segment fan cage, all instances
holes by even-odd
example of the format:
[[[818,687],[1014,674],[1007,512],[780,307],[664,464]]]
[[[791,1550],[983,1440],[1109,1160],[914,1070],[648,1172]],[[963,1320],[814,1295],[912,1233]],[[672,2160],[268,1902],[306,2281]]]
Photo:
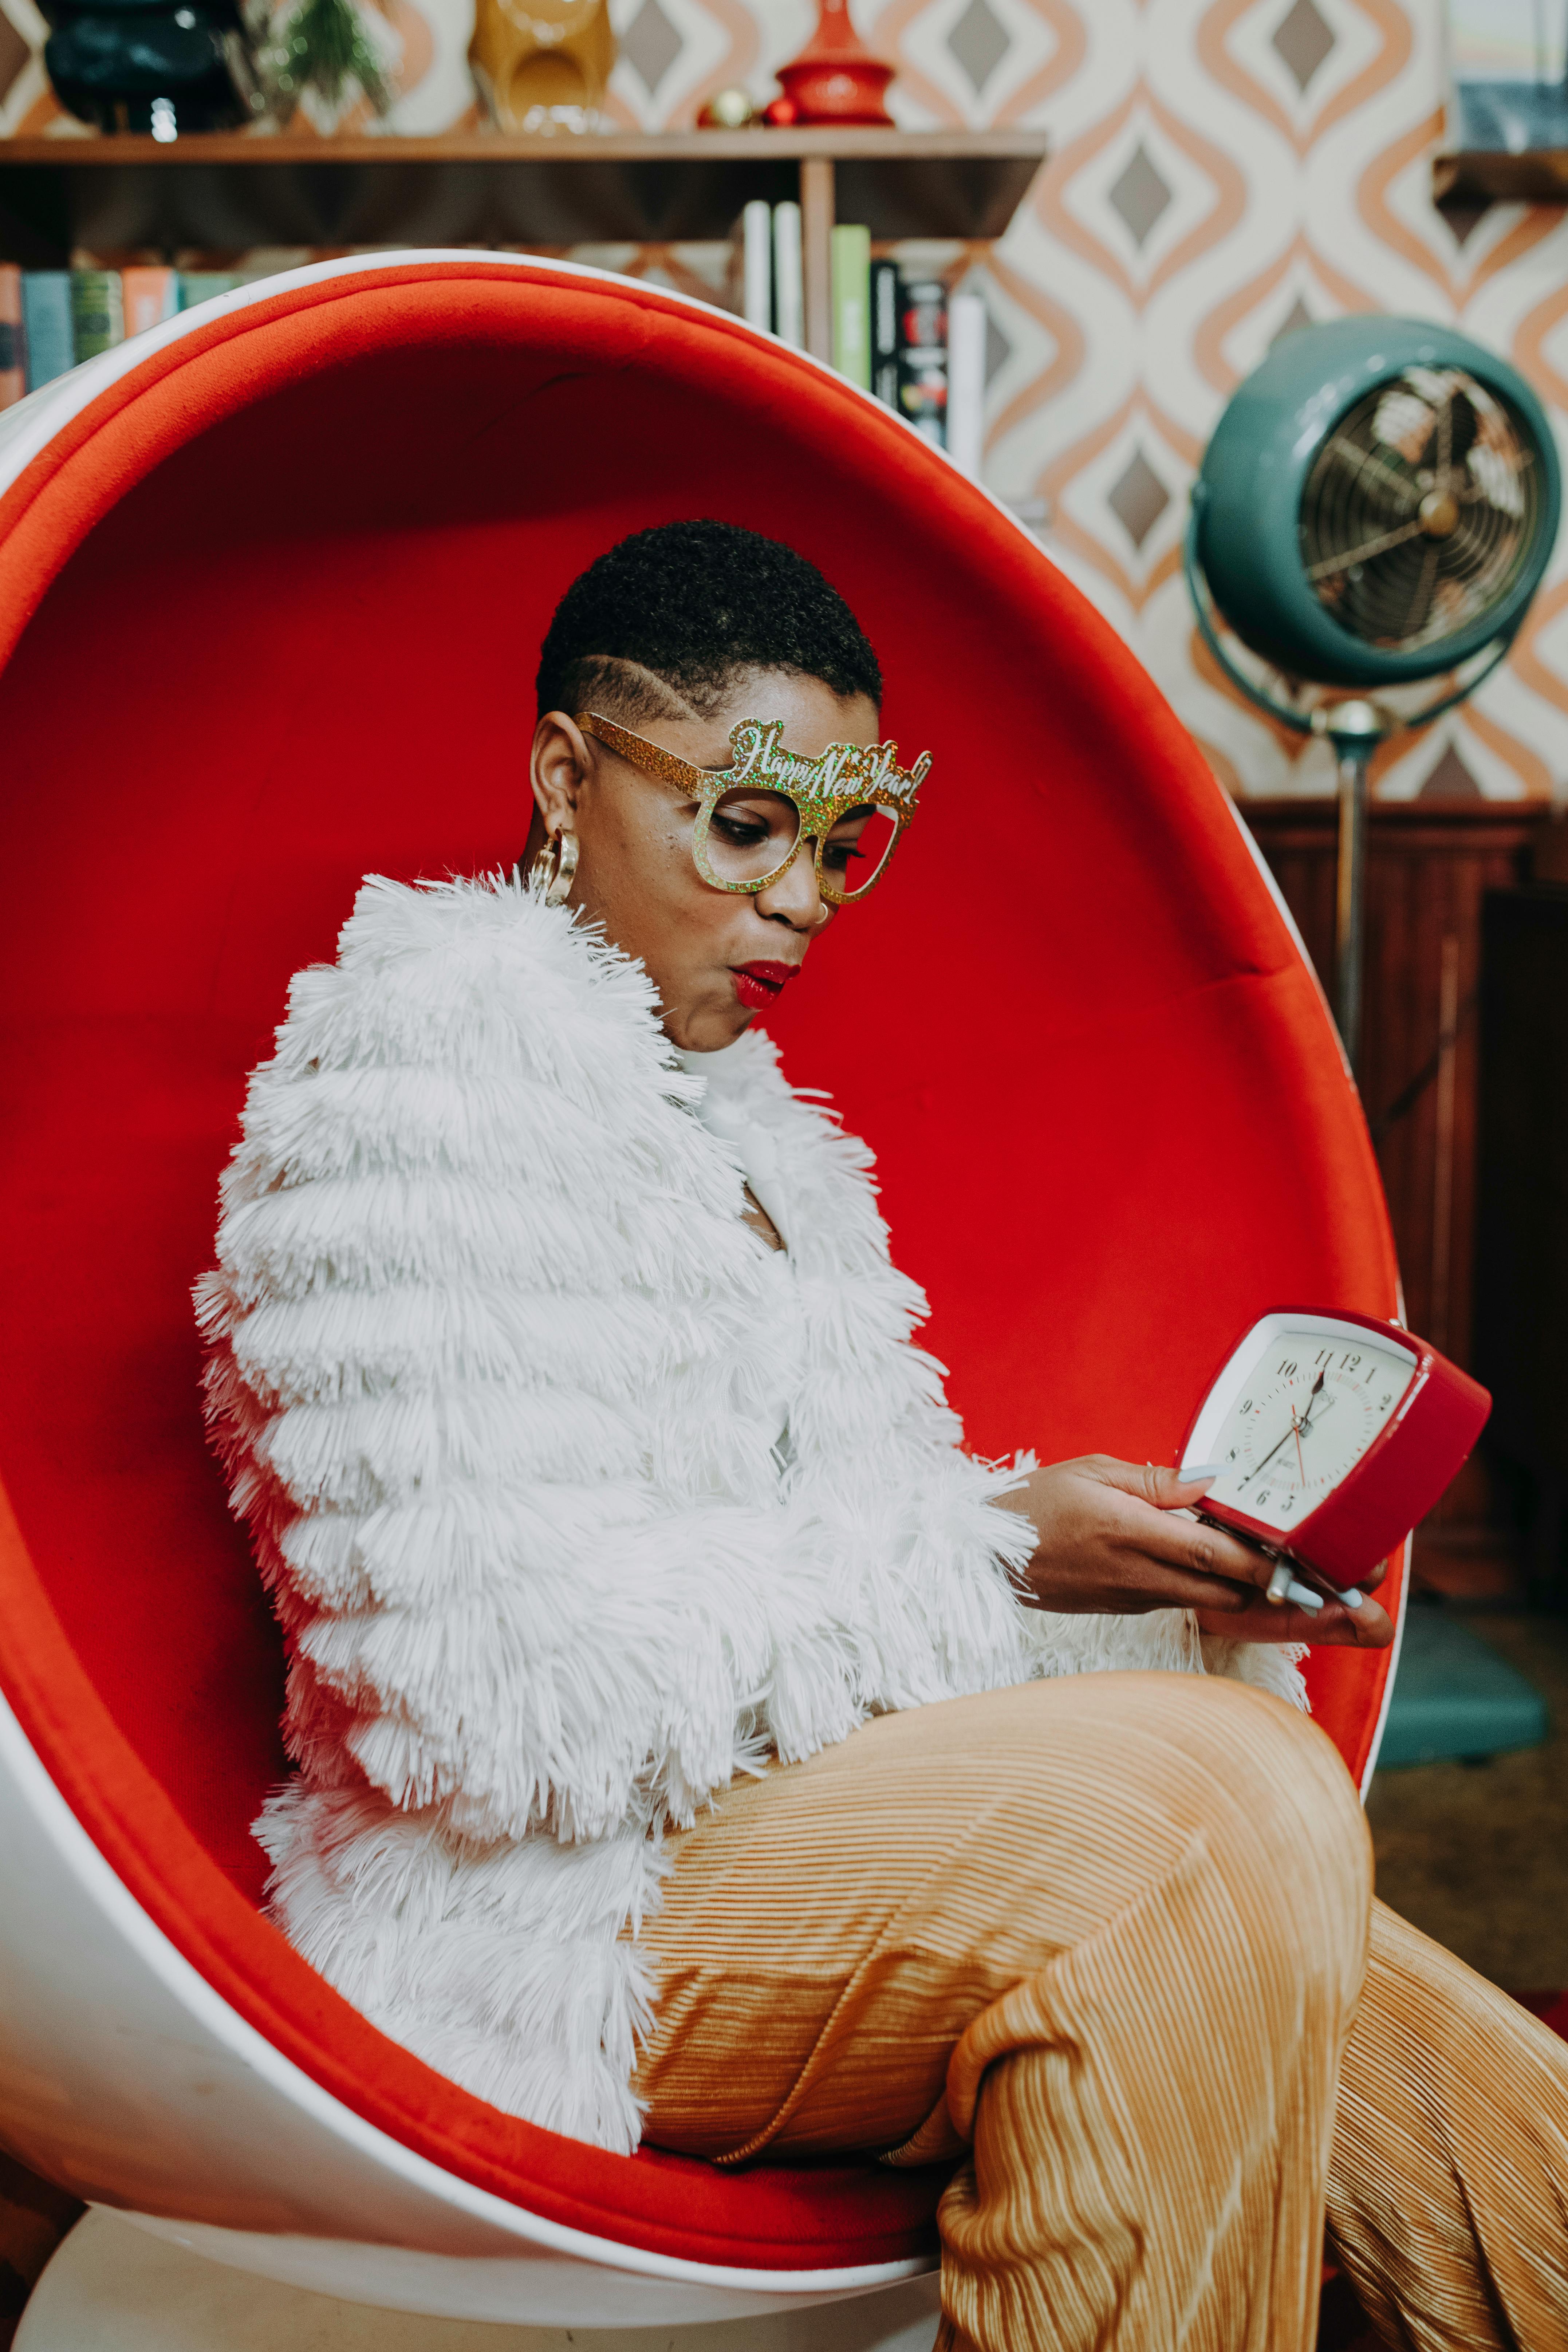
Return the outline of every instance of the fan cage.
[[[1343,629],[1373,647],[1406,654],[1456,638],[1503,606],[1532,559],[1542,524],[1548,489],[1532,434],[1513,404],[1461,369],[1412,365],[1389,378],[1350,407],[1328,436],[1303,485],[1298,520],[1306,582],[1322,607]]]

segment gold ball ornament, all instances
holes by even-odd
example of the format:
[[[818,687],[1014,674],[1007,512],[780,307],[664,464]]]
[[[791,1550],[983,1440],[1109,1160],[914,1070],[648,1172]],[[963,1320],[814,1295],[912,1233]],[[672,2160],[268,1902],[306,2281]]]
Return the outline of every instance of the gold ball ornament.
[[[748,127],[754,120],[755,110],[750,95],[742,87],[735,86],[717,91],[704,105],[698,118],[700,127],[736,130]]]

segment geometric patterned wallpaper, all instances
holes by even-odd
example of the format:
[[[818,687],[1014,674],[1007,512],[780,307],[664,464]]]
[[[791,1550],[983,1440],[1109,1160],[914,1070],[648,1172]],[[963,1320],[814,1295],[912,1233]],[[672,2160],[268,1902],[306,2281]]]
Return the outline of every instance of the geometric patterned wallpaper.
[[[993,250],[945,248],[946,274],[984,295],[993,322],[985,479],[1002,496],[1047,501],[1047,547],[1134,646],[1228,782],[1253,793],[1329,789],[1328,750],[1279,731],[1218,685],[1195,641],[1178,559],[1189,482],[1227,394],[1280,334],[1303,322],[1375,308],[1453,321],[1512,358],[1536,387],[1568,442],[1568,212],[1511,204],[1440,213],[1431,200],[1430,159],[1442,132],[1444,0],[856,0],[858,28],[899,72],[889,104],[908,125],[1037,123],[1052,133],[1053,157],[1005,240]],[[1558,563],[1510,662],[1461,713],[1391,747],[1378,777],[1383,793],[1568,793],[1568,563]],[[688,121],[710,89],[741,79],[761,94],[814,21],[805,0],[624,0],[614,99],[619,119],[646,125]]]
[[[1132,645],[1230,785],[1264,793],[1330,788],[1328,749],[1279,730],[1222,687],[1196,643],[1178,560],[1189,482],[1227,394],[1283,332],[1351,310],[1386,310],[1453,321],[1515,360],[1568,439],[1568,208],[1507,204],[1440,213],[1431,202],[1430,157],[1442,138],[1444,0],[854,0],[859,30],[897,71],[889,103],[909,126],[1030,123],[1051,133],[1053,157],[1001,245],[906,247],[908,258],[984,296],[991,321],[986,481],[1041,523],[1046,546]],[[1568,562],[1559,561],[1508,664],[1461,712],[1389,746],[1376,772],[1384,793],[1568,794]],[[712,90],[739,80],[761,99],[816,23],[813,0],[609,0],[620,47],[607,110],[626,127],[687,126]],[[378,0],[404,47],[404,105],[388,128],[434,130],[473,117],[464,59],[474,0]],[[68,130],[27,48],[44,29],[33,0],[0,0],[0,130]],[[739,299],[727,247],[574,247],[583,257],[665,278],[713,300]]]

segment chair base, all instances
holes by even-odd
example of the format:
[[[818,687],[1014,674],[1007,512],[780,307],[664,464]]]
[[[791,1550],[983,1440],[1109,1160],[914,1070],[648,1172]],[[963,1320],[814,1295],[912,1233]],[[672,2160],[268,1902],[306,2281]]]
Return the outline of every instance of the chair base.
[[[101,2208],[89,2211],[68,2235],[40,2277],[14,2339],[14,2352],[931,2352],[937,2326],[937,2279],[922,2277],[833,2305],[725,2322],[628,2330],[517,2326],[432,2317],[336,2300],[206,2260]]]

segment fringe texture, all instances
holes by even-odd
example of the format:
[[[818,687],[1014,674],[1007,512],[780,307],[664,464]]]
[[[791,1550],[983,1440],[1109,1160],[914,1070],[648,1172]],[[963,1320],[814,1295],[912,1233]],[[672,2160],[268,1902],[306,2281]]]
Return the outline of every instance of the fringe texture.
[[[304,1956],[377,2025],[456,2081],[510,2113],[617,2150],[636,2147],[641,2120],[628,2084],[656,1992],[636,1934],[658,1898],[661,1836],[764,1756],[800,1759],[881,1712],[1043,1675],[1129,1667],[1232,1674],[1304,1704],[1293,1653],[1203,1640],[1183,1612],[1136,1618],[1055,1616],[1020,1607],[1012,1579],[1030,1552],[1026,1523],[995,1505],[1025,1468],[968,1458],[935,1361],[911,1341],[926,1301],[891,1265],[866,1148],[785,1084],[761,1034],[706,1081],[676,1066],[641,967],[526,888],[496,877],[407,887],[373,877],[363,887],[333,965],[297,975],[273,1057],[252,1075],[240,1140],[222,1183],[216,1269],[197,1286],[211,1426],[289,1643],[286,1738],[300,1771],[261,1817],[273,1916]],[[784,1473],[773,1454],[767,1266],[743,1222],[741,1138],[750,1135],[784,1205],[805,1337]],[[724,1088],[714,1131],[690,1114],[709,1084]]]

